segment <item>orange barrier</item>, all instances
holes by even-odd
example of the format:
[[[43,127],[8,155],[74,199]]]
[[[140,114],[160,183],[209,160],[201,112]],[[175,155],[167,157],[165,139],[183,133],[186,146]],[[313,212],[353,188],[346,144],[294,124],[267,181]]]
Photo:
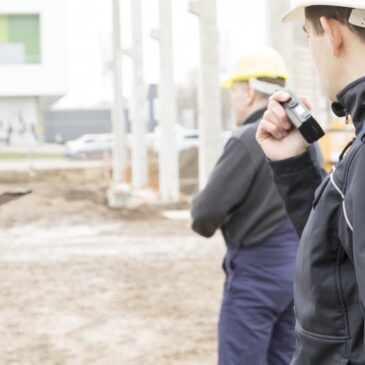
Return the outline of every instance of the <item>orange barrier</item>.
[[[346,125],[344,121],[339,119],[334,119],[329,125],[326,131],[326,135],[319,141],[319,143],[324,159],[324,167],[327,171],[331,170],[333,164],[337,162],[340,155],[343,150],[348,143],[354,138],[355,134],[355,130],[352,124]]]

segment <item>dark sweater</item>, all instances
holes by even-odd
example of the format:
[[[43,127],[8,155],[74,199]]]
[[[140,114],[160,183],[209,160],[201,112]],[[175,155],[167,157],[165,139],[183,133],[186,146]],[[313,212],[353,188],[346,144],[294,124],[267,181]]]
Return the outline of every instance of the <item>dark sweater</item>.
[[[287,216],[282,199],[279,195],[273,180],[272,172],[267,163],[263,152],[255,139],[256,129],[265,109],[260,109],[251,115],[226,144],[224,151],[214,169],[204,190],[193,199],[192,213],[192,229],[204,237],[210,237],[220,228],[227,243],[238,247],[255,245],[262,242],[274,232],[283,222]]]

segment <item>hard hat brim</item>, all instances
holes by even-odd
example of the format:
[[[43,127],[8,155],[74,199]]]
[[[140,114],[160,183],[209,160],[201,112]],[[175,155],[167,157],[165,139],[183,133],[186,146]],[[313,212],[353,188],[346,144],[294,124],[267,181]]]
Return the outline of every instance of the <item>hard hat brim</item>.
[[[286,81],[290,78],[288,74],[276,74],[278,73],[272,74],[266,73],[264,74],[256,74],[248,75],[244,77],[234,77],[234,76],[220,83],[220,87],[224,89],[228,89],[232,88],[232,87],[235,82],[242,82],[247,81],[251,79],[266,77],[267,78],[278,78],[282,79]]]
[[[304,7],[300,8],[299,8],[288,11],[282,18],[281,20],[283,23],[294,22],[304,22],[305,18],[305,14]]]
[[[324,0],[313,0],[311,1],[303,2],[299,5],[291,9],[282,17],[281,21],[285,23],[290,22],[298,22],[303,21],[304,23],[305,17],[305,8],[311,6],[333,6],[353,8],[361,9],[365,9],[365,3],[362,1],[354,7],[354,2],[349,0],[348,2],[344,1]]]
[[[220,83],[220,87],[224,89],[228,89],[232,88],[233,84],[236,81],[233,79],[228,79],[230,80],[226,80]]]

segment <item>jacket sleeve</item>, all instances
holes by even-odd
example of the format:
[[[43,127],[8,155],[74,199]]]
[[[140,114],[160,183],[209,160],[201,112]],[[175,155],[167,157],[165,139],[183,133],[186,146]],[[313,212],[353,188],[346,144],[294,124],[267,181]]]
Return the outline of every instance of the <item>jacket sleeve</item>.
[[[363,145],[357,155],[356,161],[354,161],[354,165],[351,167],[352,171],[347,190],[345,194],[345,206],[344,215],[348,225],[349,238],[351,236],[351,225],[352,227],[352,254],[355,270],[357,285],[359,289],[360,299],[363,309],[365,309],[365,196],[364,192],[365,186],[365,145]]]
[[[234,209],[245,197],[249,189],[255,174],[255,168],[248,149],[240,139],[233,137],[227,143],[224,151],[221,157],[217,163],[211,175],[205,188],[193,199],[191,212],[192,218],[192,229],[199,234],[205,237],[211,237],[217,229],[221,227]]]
[[[293,223],[299,235],[301,235],[312,208],[315,191],[326,174],[321,168],[320,164],[316,156],[317,155],[313,146],[303,154],[289,159],[278,161],[271,161],[269,162],[274,174],[274,179],[279,192],[284,200],[287,212]]]

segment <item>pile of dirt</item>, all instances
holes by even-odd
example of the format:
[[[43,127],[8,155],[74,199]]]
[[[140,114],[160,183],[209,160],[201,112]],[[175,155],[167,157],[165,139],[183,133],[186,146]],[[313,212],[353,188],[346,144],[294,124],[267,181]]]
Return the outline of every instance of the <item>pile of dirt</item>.
[[[57,224],[63,221],[72,222],[76,224],[89,224],[93,222],[128,220],[146,220],[163,219],[159,210],[146,205],[140,206],[134,209],[112,209],[107,206],[106,194],[108,186],[102,183],[71,183],[55,182],[49,183],[41,182],[29,183],[21,187],[32,190],[32,194],[21,198],[1,207],[1,212],[0,227],[11,227],[36,222],[40,222],[47,226]],[[0,191],[10,191],[14,190],[16,186],[12,184],[1,184]]]
[[[43,182],[54,183],[62,182],[67,183],[78,181],[84,183],[106,181],[111,181],[112,177],[112,162],[109,160],[103,162],[100,167],[76,168],[55,169],[45,170],[25,170],[1,171],[0,183],[7,184],[27,184]],[[180,185],[182,194],[189,196],[195,194],[198,188],[198,148],[192,148],[188,150],[180,152],[179,157],[179,167]],[[149,186],[157,192],[159,189],[159,155],[150,151],[148,155],[149,182]],[[131,183],[132,179],[132,169],[129,157],[129,162],[125,176],[125,183]]]
[[[0,192],[13,191],[19,187],[23,189],[30,189],[33,193],[27,196],[0,207],[0,227],[9,227],[36,222],[41,222],[45,225],[53,225],[65,220],[76,224],[114,220],[149,220],[164,219],[161,213],[164,209],[189,209],[188,197],[196,193],[198,185],[198,152],[196,147],[180,153],[180,183],[182,194],[182,201],[172,206],[156,205],[143,205],[133,209],[109,209],[106,198],[111,179],[110,167],[102,168],[69,169],[31,172],[23,171],[15,171],[3,172],[0,177]],[[158,191],[159,172],[158,167],[158,155],[150,152],[149,162],[150,185],[154,191]],[[126,175],[127,182],[131,182],[131,169],[129,165]]]

